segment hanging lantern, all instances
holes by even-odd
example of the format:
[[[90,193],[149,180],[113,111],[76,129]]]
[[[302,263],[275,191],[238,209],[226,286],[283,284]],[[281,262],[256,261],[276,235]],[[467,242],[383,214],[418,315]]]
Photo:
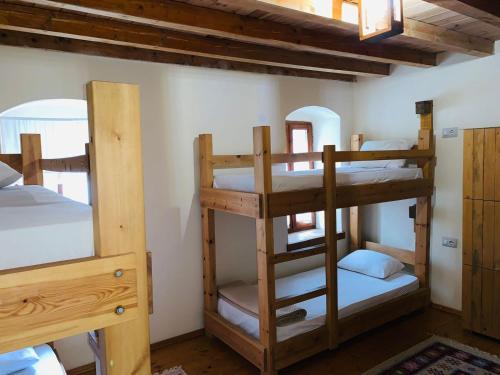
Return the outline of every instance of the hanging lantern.
[[[359,0],[359,32],[361,41],[376,41],[403,33],[404,29],[403,18],[403,11],[402,0]]]

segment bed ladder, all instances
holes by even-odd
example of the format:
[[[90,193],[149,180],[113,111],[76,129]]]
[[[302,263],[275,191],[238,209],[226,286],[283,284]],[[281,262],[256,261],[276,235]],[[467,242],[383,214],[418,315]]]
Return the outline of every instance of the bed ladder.
[[[257,252],[260,340],[267,351],[265,369],[262,374],[276,374],[276,367],[275,350],[277,343],[276,311],[281,308],[325,295],[326,301],[328,340],[329,349],[335,349],[338,345],[338,309],[337,286],[337,243],[336,220],[336,182],[335,159],[335,146],[325,146],[323,155],[324,169],[324,184],[326,201],[325,210],[325,244],[285,254],[274,254],[273,218],[269,217],[267,195],[272,192],[272,160],[270,130],[269,126],[255,127],[253,132],[254,156],[255,192],[262,195],[262,217],[256,220]],[[277,299],[275,291],[275,265],[282,263],[317,255],[325,253],[326,277],[326,285],[302,294],[292,295]]]

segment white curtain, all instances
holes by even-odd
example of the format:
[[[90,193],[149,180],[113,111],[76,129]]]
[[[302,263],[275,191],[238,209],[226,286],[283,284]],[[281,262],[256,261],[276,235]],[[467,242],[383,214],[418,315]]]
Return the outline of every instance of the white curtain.
[[[87,120],[81,119],[44,119],[28,118],[0,117],[0,153],[20,153],[20,133],[41,134],[42,152],[43,158],[60,158],[81,155],[85,153],[85,145],[89,140]],[[59,185],[62,185],[64,195],[72,199],[86,203],[88,203],[88,191],[86,173],[64,173],[44,172],[44,186],[57,192]]]

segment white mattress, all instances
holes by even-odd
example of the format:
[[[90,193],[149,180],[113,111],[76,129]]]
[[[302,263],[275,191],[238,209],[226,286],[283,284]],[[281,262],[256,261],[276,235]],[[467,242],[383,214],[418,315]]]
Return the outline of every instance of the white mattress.
[[[51,191],[39,186],[15,186],[0,189],[0,269],[7,269],[93,256],[93,232],[91,207],[65,198]]]
[[[422,178],[422,170],[419,168],[362,168],[347,166],[345,167],[337,167],[336,173],[337,186],[355,185],[364,184],[379,183],[402,180],[412,180]],[[323,169],[314,169],[303,171],[293,171],[289,172],[285,171],[273,173],[272,190],[276,192],[298,190],[313,188],[319,188],[323,186]],[[214,188],[225,189],[247,192],[254,192],[255,187],[253,174],[230,174],[218,174],[214,179]]]
[[[43,345],[34,347],[34,349],[40,359],[39,361],[32,366],[21,371],[16,372],[15,375],[66,375],[66,373],[56,356],[52,349],[47,345]]]
[[[339,318],[343,318],[419,289],[419,282],[415,276],[401,272],[393,275],[384,280],[372,277],[338,268],[338,300]],[[278,341],[282,341],[299,334],[319,328],[325,324],[326,295],[296,305],[307,310],[306,320],[283,327],[278,327],[277,332]],[[308,291],[325,285],[325,267],[316,269],[276,280],[276,292],[277,298],[295,294],[302,294]],[[235,303],[218,298],[218,311],[220,315],[230,322],[239,327],[255,338],[259,338],[259,323],[258,318],[238,308]]]

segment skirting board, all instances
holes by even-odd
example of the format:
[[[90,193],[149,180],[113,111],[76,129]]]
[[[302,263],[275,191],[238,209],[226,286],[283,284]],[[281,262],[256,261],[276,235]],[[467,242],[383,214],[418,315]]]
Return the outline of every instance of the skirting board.
[[[439,304],[431,303],[431,307],[437,310],[443,311],[460,317],[462,316],[462,311],[460,310],[458,310],[445,306]]]
[[[153,344],[151,344],[151,352],[157,351],[166,347],[193,339],[204,335],[205,332],[204,329],[200,329],[167,339]],[[89,363],[91,364],[84,365],[71,370],[67,370],[67,375],[96,375],[95,367],[95,363]]]

